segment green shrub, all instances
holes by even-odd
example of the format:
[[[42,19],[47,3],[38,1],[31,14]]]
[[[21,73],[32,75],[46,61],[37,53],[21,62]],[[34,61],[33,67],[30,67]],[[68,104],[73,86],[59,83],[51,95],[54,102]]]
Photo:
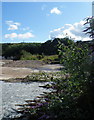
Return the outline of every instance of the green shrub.
[[[39,56],[37,55],[33,55],[29,52],[22,50],[20,54],[21,54],[20,60],[38,60],[39,58]]]
[[[56,61],[60,61],[58,59],[58,55],[52,55],[48,56],[44,56],[41,60],[46,62],[47,63],[52,63]]]
[[[31,110],[30,114],[31,119],[33,117],[34,117],[35,120],[39,119],[42,120],[46,119],[49,120],[71,120],[69,119],[76,120],[88,120],[94,118],[92,117],[93,115],[92,113],[94,104],[91,102],[91,98],[93,98],[93,97],[89,88],[89,83],[92,82],[92,76],[90,81],[90,79],[89,79],[91,75],[90,74],[91,63],[89,58],[90,58],[89,54],[90,54],[86,45],[82,46],[83,45],[78,45],[74,43],[74,44],[67,46],[61,46],[63,47],[63,51],[60,51],[61,56],[62,54],[61,61],[64,64],[66,73],[70,73],[69,74],[69,77],[68,74],[64,75],[67,77],[63,78],[63,77],[61,78],[53,79],[53,81],[50,87],[54,90],[53,92],[49,93],[45,93],[40,101],[41,104],[38,107],[37,103],[36,103],[34,111],[32,111],[32,109],[29,109],[25,108],[25,112],[26,110],[27,112]],[[37,118],[35,117],[32,115],[34,115],[37,114]]]

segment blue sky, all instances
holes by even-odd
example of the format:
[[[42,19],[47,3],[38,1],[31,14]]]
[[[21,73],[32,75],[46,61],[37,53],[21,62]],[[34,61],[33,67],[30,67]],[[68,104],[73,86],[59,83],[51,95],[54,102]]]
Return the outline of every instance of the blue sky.
[[[90,2],[3,2],[2,5],[2,42],[5,43],[11,43],[30,42],[44,42],[48,40],[48,39],[52,39],[56,37],[62,38],[66,36],[67,35],[76,40],[82,40],[80,39],[87,40],[88,38],[89,37],[83,34],[82,33],[83,25],[84,21],[83,21],[87,16],[91,16],[92,14],[92,3]]]

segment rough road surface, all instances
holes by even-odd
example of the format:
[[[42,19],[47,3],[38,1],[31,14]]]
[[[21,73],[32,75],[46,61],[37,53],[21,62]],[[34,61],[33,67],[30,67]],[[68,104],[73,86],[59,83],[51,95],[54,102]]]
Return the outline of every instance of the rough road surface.
[[[29,75],[34,72],[44,71],[46,72],[58,70],[62,67],[62,66],[58,64],[52,65],[43,63],[45,62],[33,60],[32,61],[30,60],[20,60],[16,61],[8,60],[2,60],[4,61],[0,61],[0,66],[1,64],[0,71],[0,80],[12,78],[23,78],[27,76],[28,75]]]

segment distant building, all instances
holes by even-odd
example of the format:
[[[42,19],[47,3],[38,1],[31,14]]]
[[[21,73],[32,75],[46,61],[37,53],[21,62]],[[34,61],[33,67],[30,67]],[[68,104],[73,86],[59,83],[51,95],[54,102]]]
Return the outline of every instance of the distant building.
[[[94,0],[92,3],[92,16],[94,16]]]

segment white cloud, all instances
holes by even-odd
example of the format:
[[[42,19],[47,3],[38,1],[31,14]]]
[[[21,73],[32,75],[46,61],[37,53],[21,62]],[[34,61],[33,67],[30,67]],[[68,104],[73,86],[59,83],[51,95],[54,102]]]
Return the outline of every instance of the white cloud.
[[[5,34],[5,38],[8,39],[8,38],[13,40],[13,39],[17,38],[15,39],[19,38],[17,39],[26,39],[35,37],[31,32],[27,32],[27,33],[20,34],[14,33],[9,34]]]
[[[92,40],[87,36],[89,35],[87,35],[82,31],[84,30],[86,26],[84,26],[85,21],[80,21],[80,22],[72,24],[66,24],[62,27],[61,28],[55,29],[52,31],[50,31],[50,36],[48,36],[52,39],[57,38],[61,38],[68,37],[75,40],[75,41],[80,40],[87,41],[88,40]]]
[[[10,25],[8,29],[9,30],[17,30],[18,28],[18,26],[16,25]]]
[[[21,24],[17,22],[10,21],[6,21],[6,23],[9,27],[8,26],[8,30],[17,30],[18,28]]]
[[[18,34],[18,38],[21,39],[25,39],[34,37],[34,35],[32,33],[28,32],[23,34]]]
[[[10,34],[5,34],[5,38],[7,39],[8,38],[12,39],[17,38],[17,34],[16,33],[12,33]]]
[[[52,9],[51,8],[50,13],[53,14],[54,13],[58,15],[63,13],[56,7]]]

